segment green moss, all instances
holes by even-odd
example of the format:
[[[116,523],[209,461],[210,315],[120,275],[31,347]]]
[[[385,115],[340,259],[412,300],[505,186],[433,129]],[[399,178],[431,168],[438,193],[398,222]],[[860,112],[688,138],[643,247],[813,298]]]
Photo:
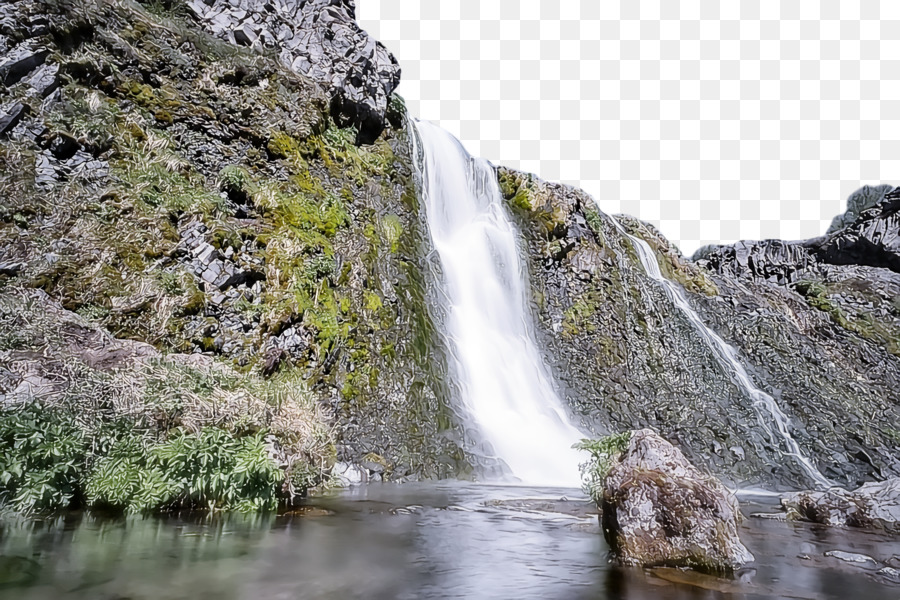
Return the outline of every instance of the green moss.
[[[500,171],[498,178],[501,192],[504,198],[514,207],[523,211],[530,211],[534,208],[533,203],[532,176],[518,173],[504,169]]]
[[[900,333],[890,326],[880,321],[870,313],[863,312],[853,316],[849,315],[830,299],[831,290],[825,282],[810,280],[803,280],[794,284],[794,289],[804,297],[810,306],[828,314],[832,321],[843,328],[877,344],[884,346],[887,351],[900,357]]]
[[[603,298],[600,293],[592,291],[584,293],[577,297],[574,303],[567,309],[563,312],[563,330],[564,334],[570,337],[576,336],[585,333],[593,333],[596,329],[592,317],[600,308]]]
[[[380,221],[380,230],[389,247],[390,251],[394,253],[398,252],[400,239],[403,233],[403,228],[399,218],[396,215],[390,214],[383,217]]]
[[[603,224],[602,219],[598,211],[592,207],[584,206],[583,210],[587,224],[592,231],[600,240],[605,239],[603,233]]]

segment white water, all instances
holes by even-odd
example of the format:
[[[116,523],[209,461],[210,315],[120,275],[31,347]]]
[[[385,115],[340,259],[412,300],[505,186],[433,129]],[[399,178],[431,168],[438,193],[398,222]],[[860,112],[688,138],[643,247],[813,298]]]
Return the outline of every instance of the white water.
[[[752,400],[760,423],[769,433],[773,443],[778,443],[778,437],[786,450],[785,455],[792,457],[816,484],[823,487],[829,487],[835,484],[823,476],[802,453],[796,441],[790,434],[789,420],[772,397],[755,386],[748,374],[737,358],[737,351],[707,326],[689,304],[681,288],[663,276],[654,252],[644,240],[628,234],[614,218],[610,217],[617,228],[623,235],[630,239],[645,270],[650,277],[661,284],[666,294],[677,308],[683,313],[698,332],[719,363],[730,375],[732,379]]]
[[[569,422],[535,342],[525,286],[526,277],[519,256],[516,231],[505,212],[494,169],[484,160],[472,158],[452,135],[429,123],[418,121],[415,125],[422,148],[422,190],[431,237],[441,262],[444,306],[447,312],[445,329],[451,351],[453,375],[458,383],[464,412],[492,448],[496,458],[501,458],[520,482],[536,485],[579,486],[578,466],[581,456],[570,446],[585,436]]]

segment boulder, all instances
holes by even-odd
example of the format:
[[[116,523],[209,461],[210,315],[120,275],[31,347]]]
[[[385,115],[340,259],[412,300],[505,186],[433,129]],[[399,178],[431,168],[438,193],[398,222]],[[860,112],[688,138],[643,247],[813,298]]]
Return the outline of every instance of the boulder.
[[[678,449],[651,430],[643,429],[633,433],[623,451],[614,457],[602,487],[600,506],[603,533],[617,559],[626,565],[649,566],[686,567],[708,572],[729,572],[755,558],[740,541],[737,527],[742,517],[737,500],[717,479],[705,474],[691,464]]]
[[[789,518],[833,526],[878,529],[900,532],[900,478],[893,478],[885,481],[868,483],[852,491],[837,487],[824,491],[808,491],[786,494],[781,499],[782,506],[786,509]]]

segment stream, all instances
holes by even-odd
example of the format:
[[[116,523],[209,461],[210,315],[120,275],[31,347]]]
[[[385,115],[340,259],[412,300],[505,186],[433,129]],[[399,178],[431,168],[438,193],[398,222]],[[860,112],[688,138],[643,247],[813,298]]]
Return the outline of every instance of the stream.
[[[275,516],[199,515],[105,518],[74,514],[47,521],[0,521],[0,599],[205,599],[332,598],[336,599],[493,598],[693,599],[718,598],[900,598],[900,588],[876,572],[900,552],[900,539],[879,534],[757,518],[745,519],[740,536],[758,559],[728,580],[668,569],[620,568],[609,564],[608,550],[589,502],[577,489],[492,486],[450,481],[415,484],[372,484],[318,498],[290,513]],[[742,498],[746,513],[774,511],[773,498]],[[850,562],[824,553],[834,551],[873,557],[880,563]]]

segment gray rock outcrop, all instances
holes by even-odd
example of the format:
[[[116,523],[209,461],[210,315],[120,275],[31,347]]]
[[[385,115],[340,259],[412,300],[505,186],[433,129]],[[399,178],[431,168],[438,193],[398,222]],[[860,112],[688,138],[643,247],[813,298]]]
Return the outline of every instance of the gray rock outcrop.
[[[805,491],[783,495],[781,501],[782,505],[787,511],[790,518],[833,526],[875,529],[884,529],[890,531],[900,531],[900,477],[880,482],[867,483],[852,492],[842,488],[833,488],[826,491]]]
[[[650,429],[634,431],[625,449],[614,461],[604,482],[601,504],[601,522],[604,535],[614,553],[621,562],[627,565],[685,567],[712,572],[727,572],[755,559],[738,537],[738,527],[741,517],[737,500],[719,481],[703,473],[691,464],[679,450]]]
[[[400,82],[401,69],[391,53],[356,24],[355,0],[188,0],[187,5],[203,26],[216,36],[236,44],[277,51],[283,64],[323,85],[331,97],[331,115],[340,126],[354,125],[358,127],[358,143],[372,143],[384,128],[391,94]]]
[[[886,269],[900,274],[900,189],[887,185],[862,187],[848,198],[846,212],[835,217],[826,235],[803,241],[766,240],[758,241],[741,241],[734,244],[705,246],[695,253],[693,259],[720,273],[766,280],[783,285],[818,275],[830,266],[855,265]]]

